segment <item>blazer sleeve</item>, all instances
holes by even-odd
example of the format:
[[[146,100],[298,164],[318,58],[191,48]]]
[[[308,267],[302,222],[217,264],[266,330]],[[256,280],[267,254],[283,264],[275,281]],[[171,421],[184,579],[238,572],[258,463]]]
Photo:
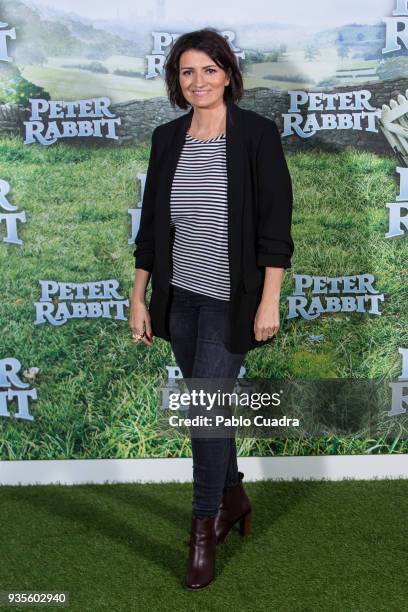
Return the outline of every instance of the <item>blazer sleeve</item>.
[[[280,135],[275,121],[268,119],[257,151],[258,205],[257,234],[257,265],[262,266],[286,268],[291,268],[291,258],[294,251],[294,245],[291,235],[292,209],[293,199],[292,184],[281,141]]]
[[[135,260],[135,268],[141,268],[151,273],[153,268],[154,254],[154,198],[156,190],[157,174],[157,126],[152,133],[151,142],[151,147],[145,183],[139,229],[135,239],[135,243],[136,247],[133,253]]]

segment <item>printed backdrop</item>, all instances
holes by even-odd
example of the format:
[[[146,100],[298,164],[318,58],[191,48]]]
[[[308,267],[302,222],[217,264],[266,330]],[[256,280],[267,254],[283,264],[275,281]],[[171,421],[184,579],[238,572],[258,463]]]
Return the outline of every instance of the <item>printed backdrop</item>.
[[[128,322],[129,300],[134,278],[134,241],[138,230],[152,129],[186,112],[169,107],[164,86],[163,63],[173,41],[182,33],[208,26],[216,28],[231,44],[244,76],[245,95],[240,105],[277,120],[294,188],[293,234],[296,254],[282,284],[281,328],[274,343],[248,353],[239,378],[384,381],[389,392],[389,408],[375,437],[362,429],[344,437],[330,430],[316,438],[238,438],[237,445],[240,456],[301,455],[406,452],[406,422],[391,417],[405,414],[408,398],[408,90],[408,0],[311,1],[303,3],[236,0],[233,7],[210,0],[194,7],[184,0],[142,2],[91,0],[0,0],[0,348],[0,459],[28,459],[174,457],[191,457],[189,440],[158,436],[156,416],[163,407],[157,390],[180,376],[170,345],[157,337],[152,349],[132,343]]]

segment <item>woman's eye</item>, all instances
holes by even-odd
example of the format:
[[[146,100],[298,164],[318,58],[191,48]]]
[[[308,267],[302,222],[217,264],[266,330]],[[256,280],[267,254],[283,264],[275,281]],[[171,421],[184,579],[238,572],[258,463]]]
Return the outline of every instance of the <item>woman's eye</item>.
[[[191,71],[189,70],[182,72],[183,76],[190,75]],[[210,68],[206,70],[210,72],[212,73],[217,71],[216,70],[212,68]]]

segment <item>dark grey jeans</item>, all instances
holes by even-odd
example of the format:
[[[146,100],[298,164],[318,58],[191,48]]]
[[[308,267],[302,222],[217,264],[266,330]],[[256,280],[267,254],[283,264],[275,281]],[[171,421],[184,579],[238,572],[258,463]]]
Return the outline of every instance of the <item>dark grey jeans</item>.
[[[169,327],[172,349],[184,379],[206,378],[211,379],[223,378],[235,379],[238,375],[246,353],[230,353],[225,345],[229,333],[228,312],[229,302],[206,296],[171,285],[171,293],[169,319]],[[198,517],[215,516],[218,511],[224,488],[239,483],[236,446],[234,437],[224,438],[207,438],[191,437],[193,461],[193,500],[192,504],[193,514]]]

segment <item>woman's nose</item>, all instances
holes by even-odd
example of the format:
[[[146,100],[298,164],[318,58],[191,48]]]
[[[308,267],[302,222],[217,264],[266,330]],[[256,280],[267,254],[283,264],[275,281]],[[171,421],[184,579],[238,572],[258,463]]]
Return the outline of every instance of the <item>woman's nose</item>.
[[[196,87],[202,87],[200,86],[204,85],[204,80],[202,76],[196,76],[194,80],[193,81],[193,85]]]

